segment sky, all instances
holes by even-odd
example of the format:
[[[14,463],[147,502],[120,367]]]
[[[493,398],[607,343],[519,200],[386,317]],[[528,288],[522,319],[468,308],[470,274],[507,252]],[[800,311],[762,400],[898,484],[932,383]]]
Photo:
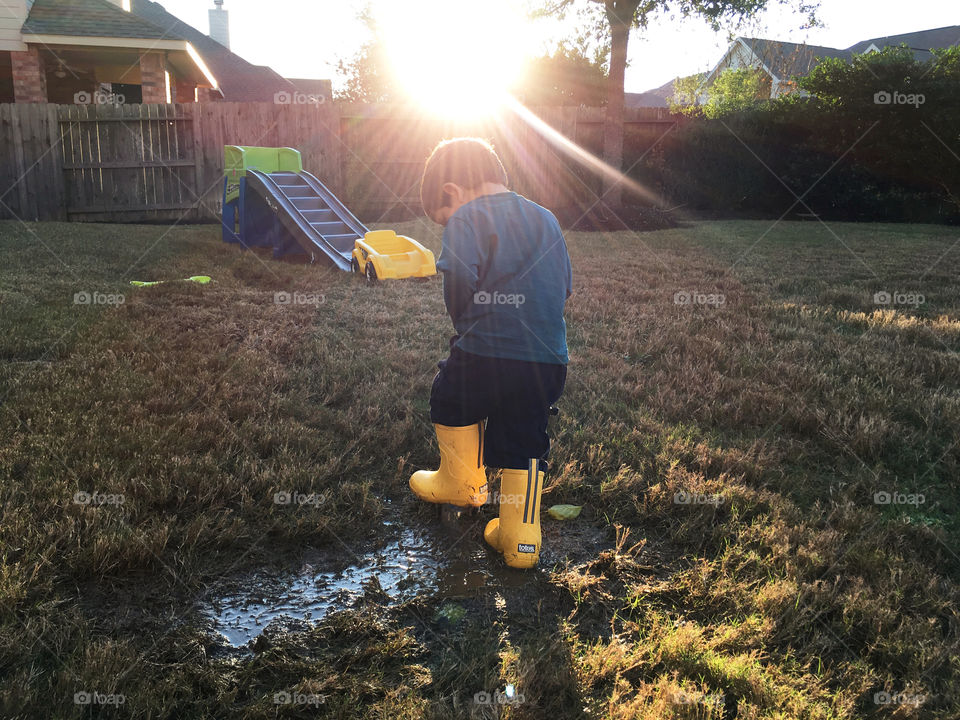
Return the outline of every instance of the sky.
[[[337,83],[336,66],[339,59],[348,60],[363,42],[366,31],[357,14],[365,3],[361,0],[225,0],[224,8],[230,12],[231,49],[254,64],[268,65],[286,77],[331,78]],[[943,0],[822,0],[819,15],[824,27],[801,30],[802,17],[779,9],[764,14],[735,34],[845,48],[863,39],[960,24],[960,1]],[[642,36],[637,30],[632,34],[625,86],[628,92],[639,92],[660,86],[674,78],[707,70],[717,63],[730,43],[727,32],[714,33],[700,20],[657,17]],[[207,10],[213,7],[213,0],[159,0],[166,9],[203,32],[208,31]],[[575,27],[547,19],[529,33],[531,46],[548,43],[552,36],[571,34]],[[483,2],[464,3],[477,9],[485,7]],[[392,0],[402,7],[403,0]],[[452,4],[462,0],[445,0]]]

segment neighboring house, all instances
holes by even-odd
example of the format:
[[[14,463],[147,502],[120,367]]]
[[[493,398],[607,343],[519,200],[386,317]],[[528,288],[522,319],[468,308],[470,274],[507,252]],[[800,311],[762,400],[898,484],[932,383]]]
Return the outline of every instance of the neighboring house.
[[[295,93],[296,87],[269,68],[250,64],[219,43],[167,12],[162,6],[149,0],[3,0],[5,16],[0,19],[0,103],[46,102],[63,103],[108,101],[122,94],[125,103],[157,103],[220,100],[243,102],[273,101],[278,92]]]
[[[295,102],[306,103],[320,103],[332,101],[332,81],[328,79],[306,79],[288,78],[288,81],[295,86],[300,95],[295,98]]]
[[[905,45],[912,49],[918,60],[928,60],[932,55],[931,49],[949,48],[960,44],[960,25],[866,40],[845,49],[834,48],[751,38],[739,37],[734,40],[721,60],[707,76],[700,91],[702,101],[706,101],[706,92],[718,75],[727,69],[755,68],[762,71],[769,97],[773,98],[795,90],[793,78],[807,75],[822,58],[833,57],[849,60],[855,55],[879,51],[887,47]]]
[[[650,107],[669,107],[669,100],[672,96],[674,91],[674,81],[672,80],[658,88],[641,93],[625,92],[624,105],[629,108]]]
[[[633,93],[629,92],[625,93],[625,107],[631,108],[650,107],[663,108],[670,107],[675,91],[675,84],[678,80],[682,81],[705,77],[704,72],[696,76],[689,76],[685,78],[680,78],[668,82],[658,88],[641,93]]]

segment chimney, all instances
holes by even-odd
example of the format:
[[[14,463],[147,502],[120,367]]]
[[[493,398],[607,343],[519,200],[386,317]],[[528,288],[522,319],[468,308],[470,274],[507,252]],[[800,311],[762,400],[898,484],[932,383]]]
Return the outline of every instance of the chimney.
[[[224,0],[214,0],[215,8],[208,11],[209,19],[209,37],[229,49],[230,45],[229,34],[229,12],[223,9],[223,4]]]
[[[109,0],[107,1],[122,9],[129,12],[131,8],[130,5],[130,0]],[[32,5],[32,2],[28,2],[28,4]]]

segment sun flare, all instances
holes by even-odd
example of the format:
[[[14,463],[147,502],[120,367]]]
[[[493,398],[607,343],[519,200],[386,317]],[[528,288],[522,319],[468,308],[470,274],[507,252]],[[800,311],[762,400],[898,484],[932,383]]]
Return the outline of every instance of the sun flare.
[[[458,117],[477,117],[496,111],[506,102],[509,90],[522,72],[530,39],[524,32],[530,23],[518,3],[507,0],[487,0],[482,3],[470,3],[459,0],[444,2],[433,0],[416,0],[400,3],[393,0],[382,0],[373,7],[378,28],[382,34],[395,77],[409,97],[434,113]]]

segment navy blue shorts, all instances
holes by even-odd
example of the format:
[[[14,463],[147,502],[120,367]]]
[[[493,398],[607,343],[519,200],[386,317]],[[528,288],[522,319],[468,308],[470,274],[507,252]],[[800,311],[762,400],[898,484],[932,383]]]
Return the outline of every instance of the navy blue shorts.
[[[550,407],[561,397],[566,377],[566,365],[541,363],[489,357],[465,352],[451,345],[450,356],[438,364],[440,369],[434,380],[431,393],[431,420],[437,424],[460,427],[487,420],[484,442],[484,465],[495,468],[527,469],[531,458],[546,460],[549,452],[550,442],[547,430]]]

